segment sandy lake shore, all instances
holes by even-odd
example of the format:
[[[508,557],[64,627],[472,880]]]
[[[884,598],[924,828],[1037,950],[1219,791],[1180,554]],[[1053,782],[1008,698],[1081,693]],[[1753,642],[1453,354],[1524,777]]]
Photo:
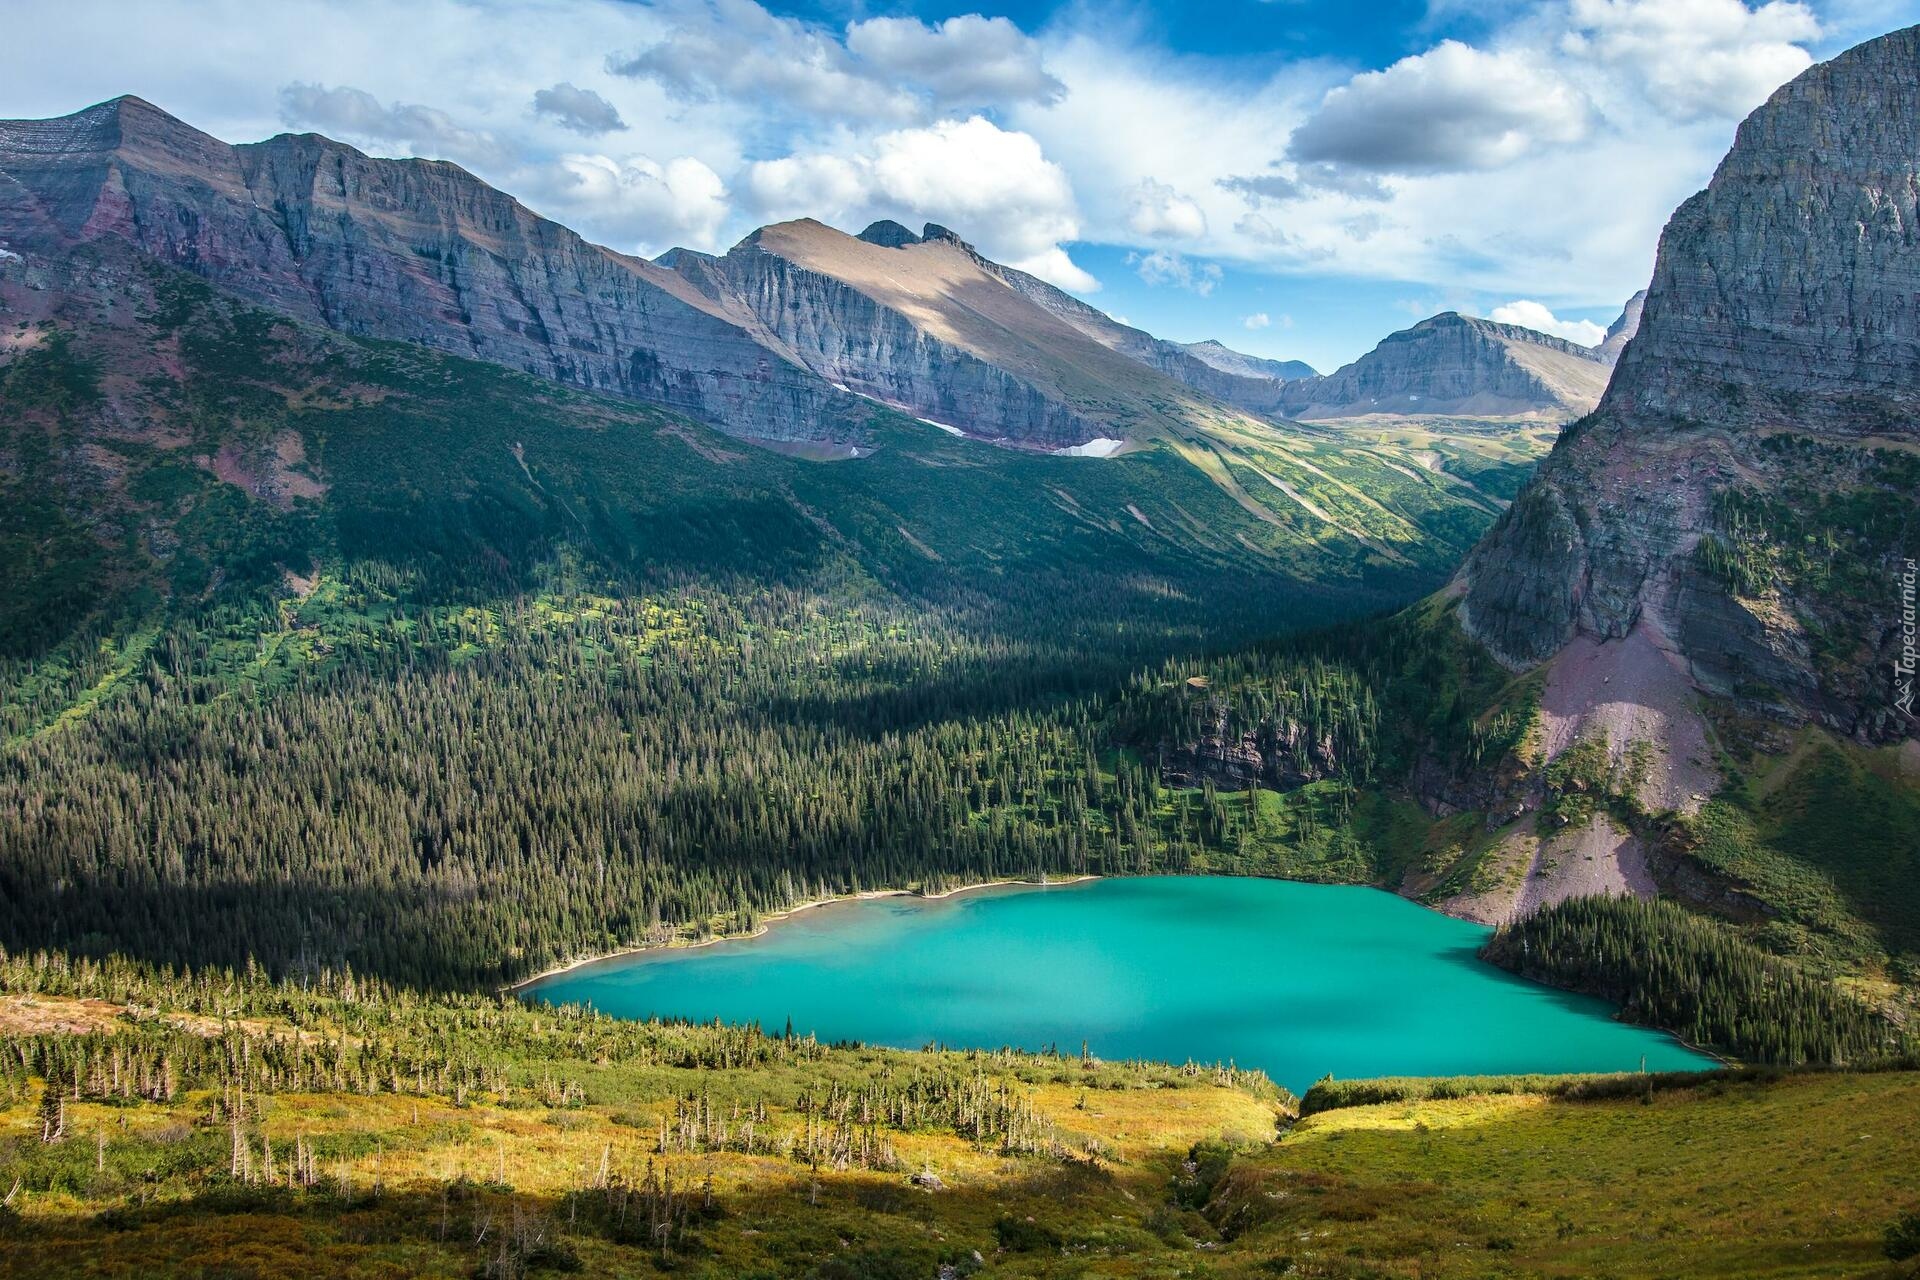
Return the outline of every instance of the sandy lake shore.
[[[937,893],[901,888],[871,890],[812,899],[763,916],[750,933],[724,933],[693,941],[676,939],[661,943],[647,943],[584,956],[554,965],[534,975],[502,987],[505,993],[518,994],[543,981],[591,964],[645,952],[694,949],[722,942],[746,940],[762,936],[772,927],[805,911],[833,904],[896,897],[911,897],[934,901],[996,887],[1059,887],[1101,879],[1093,874],[1040,880],[1004,879],[964,884]]]

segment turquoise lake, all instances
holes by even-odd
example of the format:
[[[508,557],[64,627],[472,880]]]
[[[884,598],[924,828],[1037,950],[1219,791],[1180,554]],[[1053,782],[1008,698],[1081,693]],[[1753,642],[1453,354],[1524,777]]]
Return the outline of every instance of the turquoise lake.
[[[577,968],[527,987],[527,997],[552,1003],[586,1003],[609,1015],[759,1022],[771,1032],[791,1023],[822,1038],[888,1045],[1079,1050],[1083,1041],[1100,1057],[1234,1062],[1259,1069],[1298,1093],[1320,1077],[1634,1070],[1691,1069],[1712,1063],[1665,1035],[1615,1022],[1607,1005],[1521,980],[1475,957],[1489,931],[1374,889],[1228,877],[1148,877],[982,890],[937,900],[891,897],[830,904],[778,921],[763,935],[696,948],[638,953]]]

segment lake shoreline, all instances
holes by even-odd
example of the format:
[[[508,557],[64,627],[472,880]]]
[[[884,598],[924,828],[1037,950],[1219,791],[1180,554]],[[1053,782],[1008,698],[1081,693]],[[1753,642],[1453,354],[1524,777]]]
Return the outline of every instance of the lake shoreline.
[[[825,1038],[907,1049],[933,1044],[1037,1048],[1087,1042],[1105,1059],[1249,1063],[1297,1094],[1321,1077],[1608,1074],[1713,1069],[1723,1061],[1663,1029],[1635,1024],[1606,1001],[1527,979],[1477,957],[1488,928],[1374,887],[1254,877],[1187,875],[991,881],[928,895],[901,888],[836,895],[796,905],[733,940],[773,937],[708,960],[678,954],[728,937],[625,950],[604,966],[580,960],[516,988],[523,1000],[589,1006],[611,1016],[779,1025],[781,1017]],[[860,906],[862,900],[905,897],[945,898],[989,888],[966,907]],[[782,933],[769,926],[836,901],[846,910]],[[1203,953],[1211,981],[1192,980]],[[1049,885],[1092,892],[1028,893]]]
[[[992,888],[1011,887],[1046,888],[1067,886],[1103,879],[1099,875],[1086,874],[1064,878],[1006,879],[967,883],[934,893],[908,888],[875,889],[812,899],[760,917],[750,932],[725,932],[692,941],[671,940],[659,943],[645,943],[569,960],[552,966],[532,976],[500,986],[501,993],[518,995],[539,983],[587,966],[644,953],[693,950],[725,942],[749,941],[765,935],[774,926],[809,910],[830,905],[900,897],[937,901]]]

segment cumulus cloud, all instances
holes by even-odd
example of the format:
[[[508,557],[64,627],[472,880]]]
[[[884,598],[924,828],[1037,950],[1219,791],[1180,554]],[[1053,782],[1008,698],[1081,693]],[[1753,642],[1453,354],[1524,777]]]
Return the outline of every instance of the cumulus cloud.
[[[1149,178],[1141,181],[1134,190],[1127,225],[1135,234],[1155,238],[1197,238],[1205,234],[1207,227],[1205,215],[1195,202],[1181,195],[1171,186]]]
[[[811,215],[835,217],[863,208],[875,191],[870,167],[857,158],[851,159],[832,154],[801,154],[749,164],[738,183],[740,199],[757,216],[775,220]]]
[[[1065,249],[1054,245],[1038,254],[1012,261],[1006,264],[1068,291],[1079,293],[1097,293],[1101,287],[1099,280],[1074,263]],[[1122,324],[1127,324],[1126,320],[1120,317],[1112,317]]]
[[[1249,330],[1262,330],[1270,327],[1273,322],[1271,316],[1265,312],[1259,312],[1243,317],[1242,323],[1243,327]]]
[[[1675,118],[1741,117],[1760,104],[1774,89],[1810,66],[1813,58],[1802,45],[1821,36],[1820,22],[1805,4],[1774,0],[1753,11],[1738,0],[1571,0],[1571,29],[1559,43],[1567,57],[1589,61],[1638,82],[1647,96]]]
[[[1364,201],[1386,201],[1392,198],[1393,191],[1378,175],[1345,169],[1337,165],[1323,162],[1296,166],[1296,171],[1302,186],[1311,190],[1329,192]]]
[[[909,18],[876,18],[848,26],[845,47],[869,73],[926,88],[939,111],[1018,102],[1052,103],[1063,97],[1066,87],[1043,67],[1039,46],[1008,19],[976,14],[952,17],[934,26]]]
[[[725,185],[714,170],[696,158],[683,156],[661,163],[643,154],[620,159],[598,154],[572,154],[559,157],[554,196],[569,208],[591,213],[601,225],[618,228],[626,239],[646,252],[657,252],[678,243],[701,249],[717,248],[720,229],[729,212]]]
[[[1037,141],[1027,133],[1005,130],[978,115],[883,133],[855,151],[802,153],[748,165],[738,185],[741,198],[756,215],[768,218],[811,216],[851,221],[882,216],[941,222],[972,239],[985,253],[1064,287],[1085,291],[1097,284],[1072,263],[1061,245],[1079,236],[1080,221],[1073,190],[1064,170],[1046,157]]]
[[[795,19],[775,16],[751,0],[708,0],[669,8],[673,23],[664,40],[628,55],[609,58],[608,69],[615,74],[654,81],[678,101],[697,103],[723,98],[740,98],[801,111],[826,119],[905,120],[921,109],[912,94],[862,74],[842,44],[824,29]]]
[[[396,103],[388,106],[367,91],[347,86],[329,88],[319,84],[295,82],[282,87],[279,96],[281,118],[289,125],[316,129],[336,138],[372,144],[379,149],[400,147],[415,155],[498,162],[504,150],[491,133],[461,127],[444,111],[420,105]]]
[[[1168,250],[1157,250],[1144,255],[1129,255],[1129,262],[1135,265],[1140,278],[1150,286],[1167,285],[1187,290],[1203,297],[1210,295],[1224,277],[1223,269],[1217,264],[1196,262],[1179,253]]]
[[[533,108],[535,114],[551,118],[565,128],[590,137],[628,128],[614,105],[598,93],[563,82],[534,93]]]
[[[1517,325],[1562,338],[1584,346],[1595,346],[1605,338],[1605,328],[1591,321],[1559,319],[1547,306],[1535,301],[1522,299],[1493,308],[1488,318],[1499,323]]]
[[[773,14],[752,0],[681,0],[665,8],[672,24],[663,40],[607,62],[613,73],[652,80],[681,102],[705,102],[722,98],[800,110],[816,118],[875,123],[900,123],[964,109],[1057,101],[1066,88],[1043,67],[1038,46],[1008,19],[966,14],[931,26],[910,18],[878,18],[851,24],[842,36],[818,24]]]
[[[1293,132],[1287,153],[1296,161],[1330,164],[1379,173],[1419,174],[1485,169],[1506,164],[1545,144],[1576,142],[1587,135],[1592,120],[1589,104],[1579,91],[1528,54],[1486,51],[1449,39],[1426,53],[1405,57],[1384,70],[1364,73],[1328,92],[1316,111]]]

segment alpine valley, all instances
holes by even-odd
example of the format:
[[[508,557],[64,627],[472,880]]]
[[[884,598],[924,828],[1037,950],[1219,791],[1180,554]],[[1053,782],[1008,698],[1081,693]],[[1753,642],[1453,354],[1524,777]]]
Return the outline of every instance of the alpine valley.
[[[857,234],[800,218],[755,229],[723,253],[594,245],[448,160],[380,158],[313,132],[232,145],[126,95],[59,118],[0,120],[0,1276],[1920,1276],[1920,724],[1912,710],[1914,557],[1920,554],[1920,27],[1868,40],[1780,86],[1661,236],[1652,278],[1595,345],[1448,310],[1326,373],[1219,343],[1154,337],[945,227],[875,220]],[[823,961],[785,915],[830,900],[1007,883],[1168,876],[1078,901],[1130,903],[1115,944],[1156,996],[1307,987],[1306,948],[1352,919],[1423,938],[1427,985],[1392,1008],[1497,990],[1698,1070],[1269,1080],[1261,1061],[1113,1061],[1097,1043],[866,1043],[751,1021],[621,1018],[541,996],[567,966],[766,931]],[[1058,1009],[1161,1007],[1094,998],[1104,963],[974,942],[924,983],[897,920],[867,903],[879,968],[927,1001],[974,999],[991,973]],[[1268,950],[1271,924],[1204,875],[1301,880],[1328,915]],[[1373,984],[1420,981],[1409,953],[1323,947]],[[1289,1006],[1340,1028],[1359,1001]]]

